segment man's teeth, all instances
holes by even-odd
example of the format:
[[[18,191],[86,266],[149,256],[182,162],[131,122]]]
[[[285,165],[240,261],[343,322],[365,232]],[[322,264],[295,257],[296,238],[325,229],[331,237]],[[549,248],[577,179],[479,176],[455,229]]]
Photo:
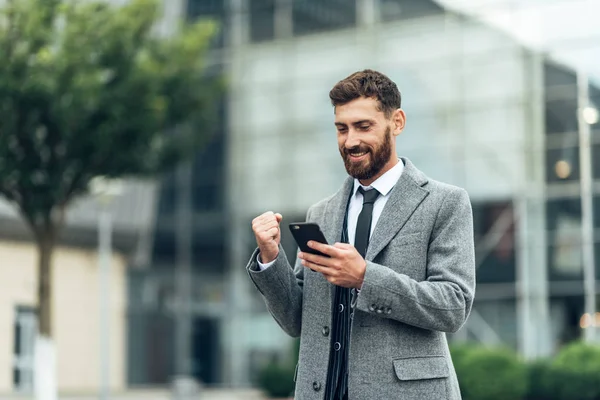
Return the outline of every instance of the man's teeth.
[[[363,152],[359,153],[351,153],[352,156],[357,157],[364,156],[362,155],[366,154],[366,152]]]

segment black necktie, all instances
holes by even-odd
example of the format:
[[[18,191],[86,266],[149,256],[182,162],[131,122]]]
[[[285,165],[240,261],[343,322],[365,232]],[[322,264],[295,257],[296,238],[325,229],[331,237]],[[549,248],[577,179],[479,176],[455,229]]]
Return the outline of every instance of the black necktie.
[[[363,207],[358,219],[355,234],[354,247],[356,248],[363,258],[365,257],[369,241],[372,219],[373,207],[376,200],[380,193],[375,189],[365,191],[361,186],[358,190],[363,196]]]
[[[330,355],[330,361],[327,382],[326,400],[348,400],[348,351],[350,331],[350,326],[352,315],[351,306],[351,293],[349,289],[337,286],[335,289],[333,308],[333,318],[332,347]],[[371,225],[371,220],[373,208],[373,204],[379,195],[378,190],[369,190],[365,192],[362,187],[358,190],[364,195],[363,208],[359,216],[355,233],[355,246],[364,258],[368,244]],[[345,219],[343,230],[347,230],[346,220]],[[347,241],[347,237],[345,234],[341,241]]]

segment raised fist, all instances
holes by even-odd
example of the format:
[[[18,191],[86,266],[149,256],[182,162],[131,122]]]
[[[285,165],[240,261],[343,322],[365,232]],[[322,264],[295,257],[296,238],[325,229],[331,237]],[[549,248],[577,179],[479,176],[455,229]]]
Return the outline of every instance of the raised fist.
[[[280,223],[283,218],[281,214],[268,211],[252,220],[252,228],[255,235],[260,254],[260,259],[262,263],[269,263],[277,258],[279,251],[279,246],[281,238]]]

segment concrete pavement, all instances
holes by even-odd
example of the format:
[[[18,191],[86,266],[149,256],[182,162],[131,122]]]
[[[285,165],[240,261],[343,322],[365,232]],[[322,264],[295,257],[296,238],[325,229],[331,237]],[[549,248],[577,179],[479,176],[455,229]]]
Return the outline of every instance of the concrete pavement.
[[[260,391],[256,390],[208,389],[204,389],[197,397],[189,400],[264,400],[267,398],[262,395]],[[158,389],[152,389],[150,390],[130,390],[125,392],[113,393],[108,400],[174,400],[171,394],[168,390]],[[69,395],[65,394],[59,396],[59,400],[99,400],[98,394],[75,394]],[[34,400],[33,396],[29,395],[9,394],[0,395],[0,400]]]

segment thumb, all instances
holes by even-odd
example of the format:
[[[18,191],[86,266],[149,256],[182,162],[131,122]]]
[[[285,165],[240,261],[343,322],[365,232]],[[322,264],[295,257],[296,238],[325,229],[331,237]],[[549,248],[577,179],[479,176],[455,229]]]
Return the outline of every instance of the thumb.
[[[276,213],[275,216],[278,223],[280,223],[282,221],[283,217],[280,213]]]

